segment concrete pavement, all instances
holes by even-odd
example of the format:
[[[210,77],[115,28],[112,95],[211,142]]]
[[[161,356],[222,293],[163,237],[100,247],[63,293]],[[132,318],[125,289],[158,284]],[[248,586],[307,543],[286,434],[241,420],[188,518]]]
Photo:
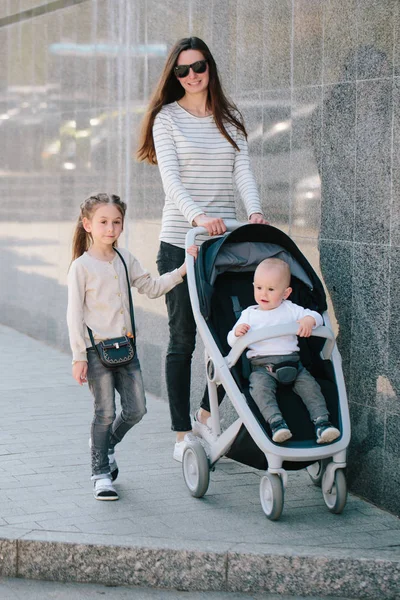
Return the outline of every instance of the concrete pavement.
[[[81,389],[71,378],[69,356],[4,326],[0,326],[0,346],[3,350],[0,366],[0,404],[2,411],[0,430],[0,575],[66,582],[81,582],[201,591],[285,594],[295,596],[345,596],[349,598],[390,599],[400,598],[400,520],[351,494],[343,515],[332,515],[326,508],[319,488],[314,487],[305,472],[290,473],[283,514],[279,522],[269,522],[262,512],[258,495],[260,472],[224,459],[217,464],[207,495],[201,501],[191,497],[184,483],[180,465],[172,460],[174,435],[169,428],[168,404],[160,398],[148,397],[148,415],[131,431],[118,449],[119,477],[117,481],[120,501],[111,503],[96,502],[92,495],[87,441],[92,413],[92,401],[87,387]]]
[[[100,596],[105,596],[107,600],[293,600],[293,597],[272,595],[262,593],[248,594],[225,592],[193,592],[137,587],[114,587],[91,584],[63,583],[10,578],[0,578],[0,600],[98,600]],[[296,600],[347,600],[346,598],[318,597],[297,597]]]

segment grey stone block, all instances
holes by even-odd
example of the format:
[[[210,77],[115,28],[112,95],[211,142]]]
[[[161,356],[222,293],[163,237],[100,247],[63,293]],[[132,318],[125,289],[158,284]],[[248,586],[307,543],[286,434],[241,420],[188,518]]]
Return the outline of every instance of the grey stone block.
[[[14,539],[0,539],[0,575],[3,577],[15,577],[17,574],[17,541]]]
[[[264,47],[263,82],[265,90],[288,88],[290,87],[291,79],[290,64],[291,66],[291,43],[292,39],[291,22],[292,3],[288,0],[264,0],[264,30],[263,41]]]
[[[293,86],[319,85],[322,83],[323,34],[323,4],[318,0],[295,0],[293,7],[294,30],[293,35]]]
[[[289,87],[284,89],[264,91],[263,98],[262,149],[263,164],[261,186],[264,213],[269,219],[269,215],[273,215],[276,222],[280,224],[281,229],[285,225],[289,226],[290,216],[290,132],[289,124],[291,117],[291,91]],[[285,128],[282,132],[275,134],[278,124]],[[250,149],[254,143],[250,139]]]
[[[342,240],[352,241],[354,236],[355,182],[356,152],[356,86],[355,82],[325,86],[323,94],[321,113],[322,138],[321,143],[321,156],[316,155],[321,179],[321,223],[320,238],[336,243]],[[341,264],[337,263],[336,268]]]
[[[347,471],[349,483],[354,490],[361,495],[368,493],[369,498],[378,504],[382,501],[383,485],[382,477],[384,464],[384,454],[383,450],[384,436],[384,417],[379,409],[364,407],[359,404],[352,403],[350,407],[353,426],[353,433],[350,447],[350,451]],[[372,422],[375,424],[371,427]]]
[[[320,227],[321,212],[320,181],[318,166],[321,161],[321,143],[322,113],[320,109],[322,102],[322,88],[318,86],[308,86],[294,89],[292,94],[291,117],[291,148],[290,157],[292,165],[291,174],[290,237],[298,237],[317,238]]]
[[[274,593],[296,595],[326,594],[329,589],[330,595],[344,595],[349,598],[377,600],[375,598],[393,600],[397,597],[400,579],[400,564],[387,561],[378,562],[365,560],[338,559],[329,558],[329,550],[326,554],[321,552],[319,557],[303,556],[294,554],[290,556],[243,554],[228,553],[228,576],[227,586],[230,591],[239,591],[251,593],[259,591]]]
[[[358,54],[357,59],[357,78],[361,80],[392,76],[393,66],[394,29],[393,25],[396,21],[396,10],[398,6],[396,1],[388,0],[378,3],[373,0],[364,0],[358,3],[357,28]]]
[[[211,589],[216,590],[224,589],[226,565],[226,557],[215,553],[193,552],[173,550],[167,552],[161,549],[104,546],[27,541],[23,540],[19,542],[19,575],[23,577],[56,581],[70,581],[95,582],[112,585],[140,585],[191,590]]]
[[[264,30],[264,0],[254,0],[250,3],[238,2],[236,10],[237,20],[239,24],[246,23],[246,26],[240,26],[237,30],[236,48],[237,64],[241,66],[237,68],[236,77],[237,94],[245,90],[253,95],[254,91],[258,91],[263,89],[263,78],[262,80],[264,52],[260,52],[260,42],[263,38]]]
[[[399,495],[400,483],[400,455],[399,440],[397,432],[400,425],[400,415],[388,414],[386,422],[385,453],[385,461],[383,466],[382,481],[384,488],[385,502],[389,509],[397,515],[400,511],[400,499]]]
[[[357,47],[357,0],[330,0],[323,3],[324,15],[324,44],[323,67],[323,78],[324,84],[355,80],[357,74],[356,69]]]
[[[387,379],[386,404],[388,412],[392,414],[400,415],[400,404],[399,400],[400,392],[400,321],[398,313],[396,300],[400,291],[400,252],[399,243],[396,241],[396,247],[392,247],[390,253],[389,258],[390,278],[389,282],[390,298],[390,310],[388,326],[388,350],[387,369],[385,375]],[[398,225],[395,230],[400,232]]]
[[[392,133],[392,88],[393,82],[389,79],[375,80],[357,82],[357,120],[356,143],[356,194],[355,217],[355,241],[366,243],[388,244],[390,232],[390,207],[391,203],[390,194],[390,172]]]

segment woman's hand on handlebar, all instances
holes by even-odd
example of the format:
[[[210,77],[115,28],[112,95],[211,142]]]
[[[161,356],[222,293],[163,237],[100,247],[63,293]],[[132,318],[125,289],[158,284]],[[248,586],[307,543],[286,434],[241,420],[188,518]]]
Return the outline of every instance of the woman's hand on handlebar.
[[[209,217],[203,214],[196,217],[193,222],[195,226],[204,227],[208,232],[210,236],[221,235],[226,232],[226,228],[225,224],[223,220],[219,218]]]
[[[264,224],[268,225],[269,223],[264,217],[261,213],[253,213],[248,219],[250,223],[255,224]]]

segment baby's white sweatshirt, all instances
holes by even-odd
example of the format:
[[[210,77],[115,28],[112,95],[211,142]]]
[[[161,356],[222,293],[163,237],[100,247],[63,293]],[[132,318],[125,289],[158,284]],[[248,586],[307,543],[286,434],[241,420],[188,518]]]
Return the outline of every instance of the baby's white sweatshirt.
[[[235,336],[234,331],[239,324],[244,323],[250,325],[252,331],[259,329],[265,326],[273,326],[292,323],[306,316],[312,316],[316,322],[315,328],[323,324],[323,320],[320,314],[316,312],[302,307],[288,300],[284,300],[277,308],[270,310],[263,310],[257,305],[251,306],[244,310],[233,328],[228,335],[228,343],[231,347],[241,338]],[[299,350],[296,334],[282,337],[264,340],[249,345],[249,349],[246,354],[248,358],[259,356],[284,355],[290,354]]]

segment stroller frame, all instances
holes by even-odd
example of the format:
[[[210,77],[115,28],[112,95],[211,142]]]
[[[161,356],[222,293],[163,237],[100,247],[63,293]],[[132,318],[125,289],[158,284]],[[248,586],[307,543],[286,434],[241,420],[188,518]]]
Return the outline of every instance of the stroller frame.
[[[287,472],[282,466],[285,459],[295,462],[310,461],[314,463],[307,469],[313,482],[318,485],[322,484],[322,491],[325,502],[331,512],[340,513],[343,509],[346,501],[347,491],[343,470],[346,466],[347,449],[350,439],[350,419],[340,354],[337,348],[329,317],[326,311],[322,314],[325,325],[314,329],[312,335],[326,340],[321,353],[321,357],[332,361],[338,390],[341,425],[341,438],[329,444],[316,447],[287,447],[275,444],[266,434],[247,403],[246,397],[240,390],[230,370],[237,362],[248,345],[261,340],[296,334],[298,327],[297,323],[271,327],[265,327],[256,331],[250,331],[238,340],[227,356],[223,356],[215,341],[201,312],[197,291],[193,257],[187,254],[187,278],[190,297],[194,318],[205,347],[205,358],[208,390],[210,403],[212,439],[207,441],[201,439],[201,444],[205,450],[209,468],[213,467],[218,460],[228,452],[243,423],[254,441],[267,458],[268,468],[260,486],[261,503],[266,514],[272,520],[279,518],[283,505],[283,496],[287,483]],[[221,428],[217,392],[218,384],[223,385],[226,394],[238,414],[238,418],[221,434]],[[186,234],[186,249],[196,242],[196,237],[208,232],[202,227],[195,227]],[[186,483],[193,495],[198,497],[204,494],[208,486],[208,480],[204,492],[193,488],[193,481],[188,481],[188,471],[185,462],[186,448],[183,459],[183,471]],[[282,506],[272,506],[271,511],[271,498],[274,505],[274,494],[279,486],[277,476],[282,486]],[[228,233],[246,224],[234,221],[225,221]],[[194,451],[190,447],[196,444],[196,438],[189,436],[189,454]],[[341,476],[337,475],[338,470],[342,471]]]

